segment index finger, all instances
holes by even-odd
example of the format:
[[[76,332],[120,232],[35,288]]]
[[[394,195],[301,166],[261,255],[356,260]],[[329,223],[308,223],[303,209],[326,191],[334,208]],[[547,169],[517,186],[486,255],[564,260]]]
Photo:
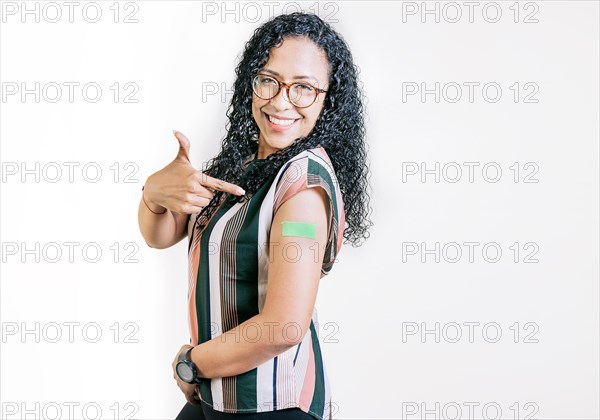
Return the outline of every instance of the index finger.
[[[203,186],[237,195],[244,195],[245,191],[240,187],[232,183],[227,182],[217,178],[212,177],[198,170],[198,175],[199,181]]]

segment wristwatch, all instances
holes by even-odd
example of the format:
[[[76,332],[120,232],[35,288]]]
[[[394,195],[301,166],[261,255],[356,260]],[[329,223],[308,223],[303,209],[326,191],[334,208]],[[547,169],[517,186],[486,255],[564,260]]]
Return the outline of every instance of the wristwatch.
[[[190,347],[187,351],[180,353],[176,367],[176,371],[181,380],[187,383],[193,384],[197,384],[202,382],[205,379],[200,377],[197,374],[198,371],[195,365],[191,360],[190,353],[194,347]]]

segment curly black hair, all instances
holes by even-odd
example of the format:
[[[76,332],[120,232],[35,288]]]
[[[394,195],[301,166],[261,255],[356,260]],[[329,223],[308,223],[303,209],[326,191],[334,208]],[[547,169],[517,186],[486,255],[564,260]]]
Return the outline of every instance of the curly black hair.
[[[331,159],[344,201],[345,219],[348,226],[344,230],[344,238],[354,247],[358,246],[360,238],[369,238],[368,228],[374,224],[368,218],[369,209],[368,205],[369,195],[367,191],[369,171],[366,160],[364,95],[358,84],[358,68],[354,65],[351,53],[345,41],[330,25],[314,14],[296,12],[273,17],[258,28],[246,44],[236,71],[233,95],[226,114],[228,118],[227,132],[218,155],[206,163],[202,172],[210,176],[239,185],[246,190],[246,196],[253,194],[291,158],[304,150],[321,145]],[[247,157],[257,152],[259,129],[252,115],[252,80],[258,70],[267,63],[271,48],[278,46],[288,37],[307,37],[326,53],[329,63],[329,85],[322,110],[313,129],[307,136],[298,138],[289,146],[274,152],[254,164],[244,173],[243,163]],[[202,231],[218,206],[226,199],[238,201],[244,198],[216,190],[208,205],[201,211],[196,220]]]

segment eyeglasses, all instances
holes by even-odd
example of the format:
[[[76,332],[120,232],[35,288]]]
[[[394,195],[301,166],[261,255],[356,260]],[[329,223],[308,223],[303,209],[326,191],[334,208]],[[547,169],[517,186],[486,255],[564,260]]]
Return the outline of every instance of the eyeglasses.
[[[298,108],[305,108],[310,106],[316,101],[317,97],[321,92],[326,93],[327,91],[316,87],[306,82],[299,82],[290,84],[282,82],[264,74],[257,74],[253,80],[252,87],[255,94],[262,99],[269,100],[275,97],[279,92],[282,86],[286,89],[288,101]]]

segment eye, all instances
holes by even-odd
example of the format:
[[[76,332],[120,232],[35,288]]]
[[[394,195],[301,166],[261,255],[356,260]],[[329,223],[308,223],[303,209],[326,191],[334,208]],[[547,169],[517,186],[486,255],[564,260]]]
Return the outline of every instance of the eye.
[[[277,84],[277,83],[273,78],[266,76],[259,76],[259,82],[262,84]]]
[[[296,84],[297,88],[298,88],[305,91],[310,91],[314,90],[311,85],[306,84],[303,84],[299,83],[301,84]]]

